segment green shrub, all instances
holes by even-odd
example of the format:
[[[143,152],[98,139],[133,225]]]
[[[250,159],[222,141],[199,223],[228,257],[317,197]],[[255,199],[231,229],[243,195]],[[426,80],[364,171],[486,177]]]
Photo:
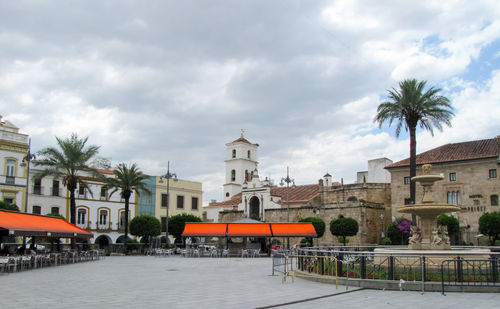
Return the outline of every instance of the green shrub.
[[[384,237],[382,240],[382,245],[391,245],[392,243],[391,239],[388,237]]]

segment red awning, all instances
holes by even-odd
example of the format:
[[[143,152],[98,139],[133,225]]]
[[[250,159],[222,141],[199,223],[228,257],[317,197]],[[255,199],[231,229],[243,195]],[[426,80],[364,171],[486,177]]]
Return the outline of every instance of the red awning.
[[[317,235],[312,223],[186,223],[182,236],[187,237],[193,236],[195,237],[211,236],[244,237],[268,237],[272,236],[281,237],[316,237]]]
[[[184,229],[183,236],[193,236],[197,237],[210,236],[226,236],[227,224],[223,223],[186,223]]]
[[[316,237],[317,235],[314,226],[310,223],[272,223],[271,226],[273,236],[278,237]]]
[[[83,229],[60,218],[15,212],[4,211],[0,211],[0,231],[7,231],[7,234],[13,236],[39,236],[54,237],[71,238],[75,237],[82,238],[92,238],[93,234]]]
[[[261,237],[272,236],[271,231],[269,224],[263,223],[229,223],[228,225],[227,236],[232,237],[251,237],[249,236]]]

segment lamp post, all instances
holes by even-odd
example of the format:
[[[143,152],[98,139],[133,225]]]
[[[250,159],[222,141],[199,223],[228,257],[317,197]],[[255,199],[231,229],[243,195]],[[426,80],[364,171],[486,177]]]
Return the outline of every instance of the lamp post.
[[[170,195],[170,190],[169,183],[170,185],[170,180],[172,177],[174,181],[178,181],[177,176],[175,173],[171,173],[170,170],[169,166],[169,162],[168,160],[167,167],[167,172],[164,176],[160,176],[160,183],[164,182],[163,181],[163,177],[167,179],[167,193],[166,212],[166,240],[167,248],[169,245],[168,231],[169,215],[169,204],[170,198],[169,193]]]
[[[295,183],[294,179],[291,179],[289,175],[289,168],[287,165],[287,174],[286,178],[282,178],[280,184],[282,186],[283,186],[285,182],[287,187],[286,193],[287,199],[287,222],[290,222],[290,212],[289,193],[289,187],[290,183],[292,183],[292,187],[295,187]]]
[[[281,179],[280,185],[283,186],[285,182],[286,183],[286,187],[287,207],[287,221],[289,224],[290,220],[290,211],[289,192],[289,187],[290,183],[292,183],[292,187],[295,187],[295,183],[294,179],[291,179],[289,175],[289,168],[287,165],[287,175],[286,177]],[[289,238],[288,236],[287,239],[287,249],[290,249]]]
[[[28,196],[29,184],[29,180],[30,164],[31,160],[36,158],[35,154],[31,154],[31,137],[29,140],[28,150],[27,154],[23,159],[22,163],[19,165],[22,167],[27,167],[26,182],[25,199],[25,203],[24,212],[27,213],[28,211]]]

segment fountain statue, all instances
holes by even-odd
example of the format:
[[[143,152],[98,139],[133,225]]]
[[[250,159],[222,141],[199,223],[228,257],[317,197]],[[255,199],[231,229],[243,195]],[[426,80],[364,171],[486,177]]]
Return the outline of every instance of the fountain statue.
[[[432,166],[429,163],[422,166],[423,175],[413,177],[412,180],[419,183],[423,186],[423,193],[422,203],[418,204],[407,205],[397,208],[400,213],[409,213],[414,214],[419,217],[419,227],[412,226],[410,233],[409,244],[408,248],[412,250],[446,250],[451,249],[448,233],[446,227],[437,225],[437,218],[440,214],[460,211],[460,207],[455,205],[436,203],[433,196],[432,187],[436,181],[441,181],[444,177],[440,175],[431,175]]]

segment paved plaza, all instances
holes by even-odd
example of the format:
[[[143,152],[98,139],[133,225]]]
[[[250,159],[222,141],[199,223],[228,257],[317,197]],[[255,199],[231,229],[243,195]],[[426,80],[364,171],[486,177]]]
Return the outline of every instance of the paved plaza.
[[[250,259],[232,258],[196,258],[129,256],[125,257],[107,257],[103,260],[91,262],[44,268],[10,274],[0,275],[0,308],[204,308],[350,308],[500,308],[500,294],[484,293],[447,293],[445,297],[439,293],[428,293],[397,291],[365,290],[342,286],[336,289],[335,285],[308,281],[303,279],[296,278],[294,284],[289,281],[282,285],[281,276],[271,276],[271,258]]]

